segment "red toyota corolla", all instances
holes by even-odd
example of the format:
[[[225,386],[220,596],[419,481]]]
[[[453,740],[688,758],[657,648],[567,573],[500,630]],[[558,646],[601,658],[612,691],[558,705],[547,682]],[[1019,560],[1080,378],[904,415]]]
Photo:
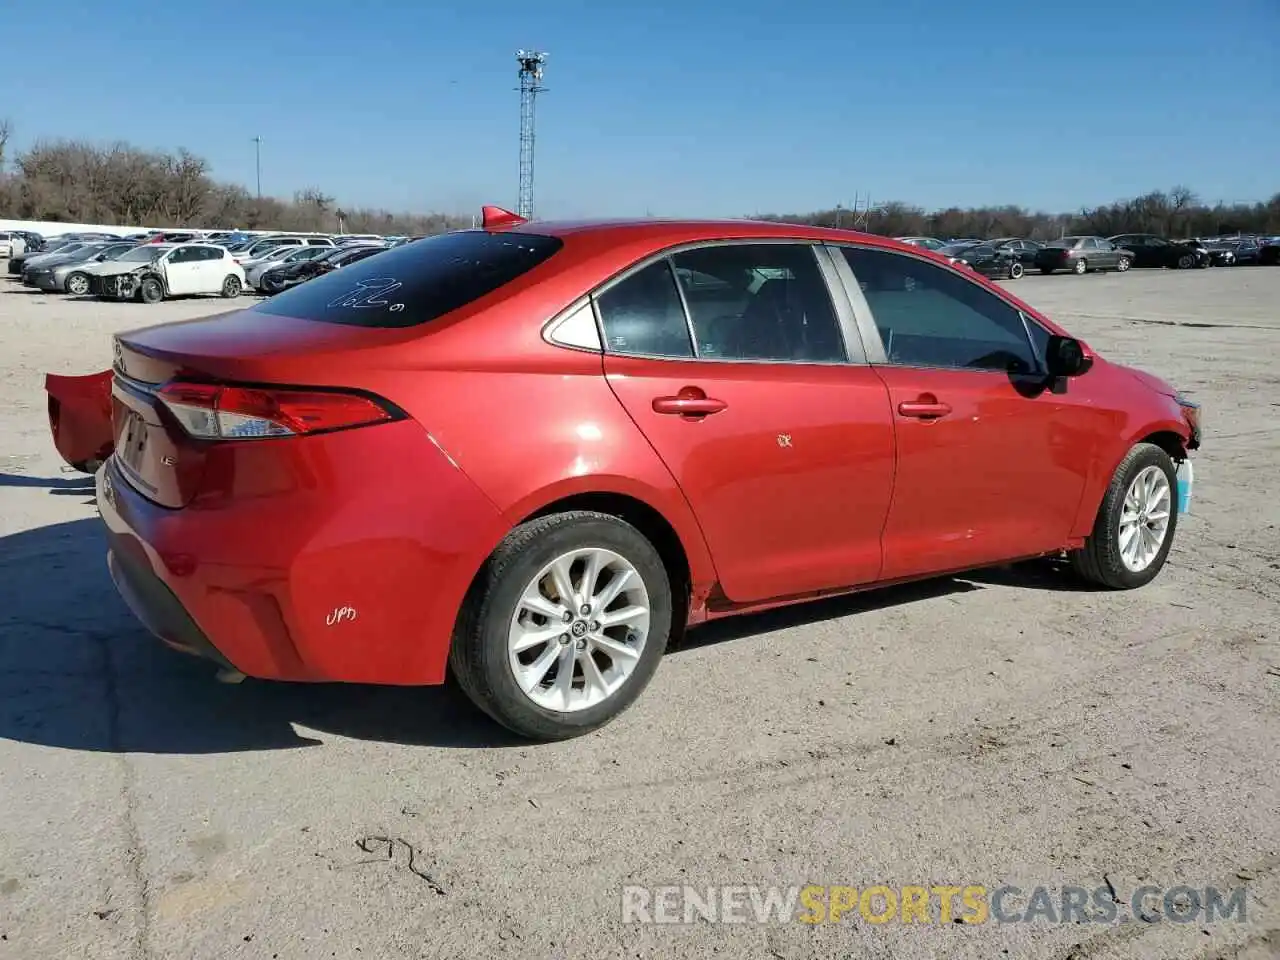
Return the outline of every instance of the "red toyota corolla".
[[[97,470],[98,504],[108,531],[110,571],[130,608],[162,640],[253,678],[438,685],[450,670],[476,703],[502,724],[532,739],[559,739],[599,727],[628,706],[649,682],[672,635],[709,619],[857,589],[1065,551],[1082,577],[1109,588],[1137,588],[1161,570],[1191,491],[1190,452],[1200,444],[1199,409],[1158,378],[1106,361],[1008,292],[919,248],[857,233],[757,222],[540,223],[487,207],[484,228],[436,236],[396,248],[237,312],[118,335],[113,370],[90,378],[49,378],[51,419],[58,448],[71,463]]]

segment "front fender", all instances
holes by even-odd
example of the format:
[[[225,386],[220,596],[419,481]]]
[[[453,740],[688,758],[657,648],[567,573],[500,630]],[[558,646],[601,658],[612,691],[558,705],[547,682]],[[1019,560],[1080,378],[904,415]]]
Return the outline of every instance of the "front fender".
[[[1186,421],[1166,418],[1144,422],[1139,428],[1127,430],[1111,443],[1101,446],[1091,465],[1071,535],[1077,539],[1086,537],[1092,532],[1096,517],[1107,489],[1120,463],[1134,445],[1153,435],[1164,433],[1177,435],[1185,455],[1190,439],[1190,431]]]
[[[112,371],[110,369],[91,375],[73,376],[46,374],[45,383],[50,427],[56,449],[65,462],[78,470],[91,473],[112,453],[114,444],[112,431],[111,392]]]

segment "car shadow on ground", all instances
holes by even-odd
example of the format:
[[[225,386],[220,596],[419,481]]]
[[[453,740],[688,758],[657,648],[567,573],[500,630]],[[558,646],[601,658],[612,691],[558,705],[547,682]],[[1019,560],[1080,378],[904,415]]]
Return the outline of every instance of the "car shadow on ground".
[[[236,685],[218,684],[214,665],[170,650],[148,635],[119,598],[105,567],[105,543],[98,519],[83,519],[26,530],[0,538],[0,580],[5,598],[0,606],[0,738],[71,749],[121,753],[200,754],[298,748],[322,743],[310,731],[372,741],[442,747],[488,747],[525,745],[478,711],[454,686],[411,688],[340,684],[286,684],[248,680]],[[947,594],[983,589],[977,579],[940,579],[809,603],[709,624],[691,632],[673,652]],[[19,478],[57,493],[80,480]],[[1013,572],[996,582],[1013,585],[1020,574]]]

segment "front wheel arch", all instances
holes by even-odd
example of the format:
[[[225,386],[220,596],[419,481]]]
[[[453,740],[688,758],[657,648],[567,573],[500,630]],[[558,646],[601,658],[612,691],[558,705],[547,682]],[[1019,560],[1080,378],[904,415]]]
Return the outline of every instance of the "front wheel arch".
[[[1188,458],[1188,437],[1176,429],[1172,421],[1145,425],[1143,429],[1136,431],[1121,443],[1098,454],[1091,467],[1072,530],[1072,537],[1077,541],[1087,536],[1091,532],[1109,483],[1125,457],[1134,446],[1141,443],[1151,443],[1163,449],[1175,463]]]

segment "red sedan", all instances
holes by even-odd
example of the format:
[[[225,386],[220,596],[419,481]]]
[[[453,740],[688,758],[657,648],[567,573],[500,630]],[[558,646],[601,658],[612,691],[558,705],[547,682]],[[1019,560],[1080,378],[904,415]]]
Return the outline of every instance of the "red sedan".
[[[114,581],[136,615],[169,645],[214,659],[235,677],[437,685],[451,672],[479,706],[507,727],[536,740],[569,737],[601,726],[627,707],[651,680],[669,640],[690,624],[785,603],[1038,556],[1067,554],[1082,577],[1108,588],[1138,588],[1161,570],[1190,495],[1191,452],[1200,445],[1199,408],[1157,377],[1108,362],[1008,292],[920,248],[857,233],[759,222],[541,223],[487,207],[483,228],[421,239],[302,285],[247,310],[119,334],[113,370],[91,377],[48,379],[54,438],[67,461],[94,470]]]

